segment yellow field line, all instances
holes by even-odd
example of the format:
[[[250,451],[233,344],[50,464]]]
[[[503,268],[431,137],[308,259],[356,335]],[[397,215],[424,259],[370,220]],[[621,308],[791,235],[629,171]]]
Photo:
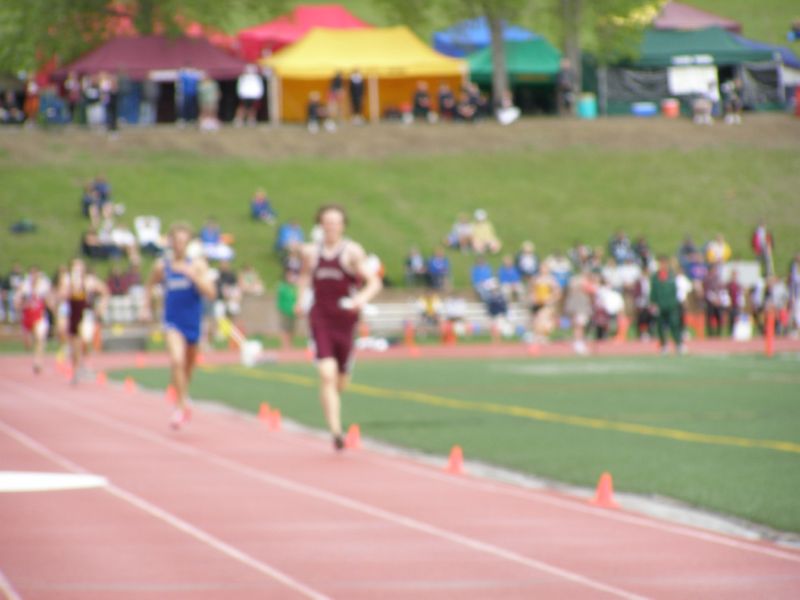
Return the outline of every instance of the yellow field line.
[[[353,383],[347,390],[361,395],[371,397],[414,402],[420,404],[473,412],[479,412],[526,418],[532,420],[602,430],[618,431],[632,434],[669,439],[678,441],[747,448],[755,448],[800,454],[800,444],[786,441],[772,440],[762,440],[731,436],[699,433],[676,429],[551,412],[533,408],[514,405],[469,401],[407,390],[397,390]],[[317,382],[314,378],[283,372],[270,372],[239,367],[215,367],[207,366],[202,369],[211,372],[230,372],[247,377],[308,387],[316,387]]]

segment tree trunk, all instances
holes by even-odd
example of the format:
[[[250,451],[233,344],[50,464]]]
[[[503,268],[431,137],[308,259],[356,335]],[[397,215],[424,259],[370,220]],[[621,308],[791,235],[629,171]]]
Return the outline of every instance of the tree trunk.
[[[561,0],[563,30],[564,34],[564,56],[569,60],[571,68],[575,76],[575,86],[574,91],[576,95],[580,93],[582,88],[582,71],[580,41],[581,17],[583,0]]]
[[[503,33],[503,24],[500,15],[492,11],[488,11],[487,18],[489,22],[491,34],[492,74],[492,95],[494,107],[498,107],[501,103],[505,92],[509,87]]]

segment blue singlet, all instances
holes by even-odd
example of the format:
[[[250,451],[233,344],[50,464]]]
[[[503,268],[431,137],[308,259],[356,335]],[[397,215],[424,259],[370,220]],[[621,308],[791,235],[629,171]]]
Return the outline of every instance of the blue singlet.
[[[194,283],[185,275],[171,270],[169,261],[165,261],[164,266],[165,299],[164,318],[164,327],[178,330],[184,337],[189,344],[196,344],[200,337],[202,312],[202,298]]]

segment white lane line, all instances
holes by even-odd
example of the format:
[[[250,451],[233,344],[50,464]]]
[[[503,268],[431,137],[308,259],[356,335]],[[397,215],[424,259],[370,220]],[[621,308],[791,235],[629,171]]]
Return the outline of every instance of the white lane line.
[[[0,569],[0,592],[5,600],[22,600],[22,598],[9,581]]]
[[[415,530],[488,555],[525,566],[586,587],[628,600],[642,600],[644,597],[576,573],[464,535],[445,530],[416,519],[382,509],[372,505],[268,473],[199,448],[185,446],[161,437],[148,430],[108,417],[82,410],[75,405],[64,405],[53,401],[33,390],[24,388],[23,392],[61,410],[116,430],[166,447],[183,454],[201,458],[211,463],[248,477],[288,491],[314,498],[410,529]]]
[[[545,492],[507,487],[489,480],[466,477],[457,477],[439,472],[430,467],[412,463],[413,459],[398,453],[397,457],[381,455],[378,451],[368,451],[360,455],[363,459],[399,470],[419,475],[452,485],[480,490],[490,493],[497,493],[542,503],[592,516],[656,530],[744,551],[800,563],[800,555],[779,549],[762,546],[718,534],[680,525],[667,523],[653,518],[584,505],[571,499],[563,499]],[[279,441],[292,445],[310,447],[328,446],[317,439],[281,436]]]
[[[147,501],[111,483],[103,489],[112,495],[182,532],[237,561],[254,569],[306,597],[316,600],[328,600],[328,596],[314,590],[273,567],[256,559],[221,540]],[[71,472],[84,474],[89,472],[85,469],[18,430],[0,420],[0,429],[9,436],[32,451]]]

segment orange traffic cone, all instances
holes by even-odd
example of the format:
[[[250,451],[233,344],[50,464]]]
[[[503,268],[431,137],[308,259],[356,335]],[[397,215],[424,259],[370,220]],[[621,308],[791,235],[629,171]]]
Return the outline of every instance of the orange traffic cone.
[[[452,447],[449,457],[448,463],[445,469],[447,472],[456,475],[460,475],[464,473],[463,460],[463,452],[461,447],[457,445]]]
[[[611,474],[608,472],[604,472],[599,479],[595,496],[590,502],[595,505],[606,508],[617,508],[618,506],[613,497],[613,482]]]
[[[271,411],[268,422],[268,427],[269,431],[274,432],[279,432],[281,429],[281,414],[280,410],[276,409]]]
[[[345,448],[354,450],[361,449],[361,443],[360,428],[358,424],[352,424],[349,428],[346,435],[345,442]]]
[[[124,379],[124,388],[126,392],[132,393],[136,391],[136,381],[131,377],[129,376]]]
[[[99,371],[96,376],[96,383],[101,386],[105,386],[107,383],[107,376],[105,372],[103,371]]]
[[[409,348],[416,347],[415,329],[413,323],[410,321],[406,321],[404,325],[404,345]]]
[[[614,338],[614,343],[619,344],[624,343],[627,339],[628,332],[630,325],[630,321],[626,314],[619,314],[617,318],[617,330],[616,334]]]
[[[166,387],[165,397],[168,403],[173,404],[177,403],[177,392],[175,387],[171,384]]]
[[[774,354],[774,346],[776,322],[776,317],[774,309],[769,309],[766,311],[765,326],[765,353],[767,357],[772,357]]]
[[[268,424],[270,420],[271,409],[268,403],[261,403],[259,409],[258,415],[258,419],[263,422]]]

